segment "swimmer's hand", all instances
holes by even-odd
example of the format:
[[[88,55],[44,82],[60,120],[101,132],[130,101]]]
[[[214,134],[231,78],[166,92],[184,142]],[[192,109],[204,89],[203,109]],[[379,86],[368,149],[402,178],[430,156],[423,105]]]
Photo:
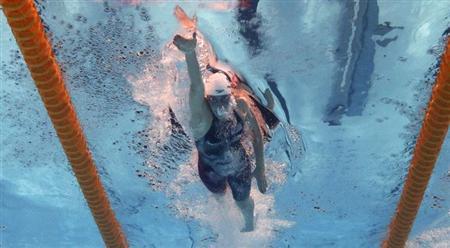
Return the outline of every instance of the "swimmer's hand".
[[[257,184],[258,188],[261,193],[265,194],[267,190],[267,181],[265,175],[260,173],[256,173],[255,175],[256,181],[257,179]]]
[[[175,7],[174,14],[175,16],[181,25],[185,28],[191,31],[195,31],[196,30],[197,22],[197,18],[194,14],[193,18],[189,18],[182,8],[178,5]]]
[[[176,47],[180,50],[185,53],[191,53],[195,51],[196,43],[197,42],[196,38],[196,34],[194,31],[193,36],[193,38],[191,39],[187,39],[185,38],[180,35],[175,35],[173,42]]]

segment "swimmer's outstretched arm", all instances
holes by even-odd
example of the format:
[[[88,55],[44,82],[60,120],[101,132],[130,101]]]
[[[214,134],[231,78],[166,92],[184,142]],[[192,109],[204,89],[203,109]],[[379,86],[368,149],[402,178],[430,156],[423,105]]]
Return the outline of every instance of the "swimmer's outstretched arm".
[[[189,101],[191,112],[190,124],[195,141],[204,136],[211,126],[212,120],[212,114],[204,97],[204,85],[202,79],[199,65],[195,51],[196,43],[196,35],[195,32],[192,39],[186,39],[179,35],[175,35],[173,42],[185,55],[189,77],[191,83],[189,97]]]
[[[255,117],[254,116],[247,103],[244,99],[237,99],[237,105],[239,110],[243,112],[241,118],[249,124],[251,131],[253,135],[253,142],[252,140],[254,150],[256,163],[256,167],[254,173],[254,175],[257,181],[258,188],[261,193],[265,193],[267,188],[267,183],[265,175],[264,147],[263,138],[261,131]]]
[[[199,39],[203,41],[204,46],[207,50],[208,60],[209,67],[210,66],[217,69],[223,71],[229,75],[231,79],[235,80],[234,84],[238,82],[238,80],[242,79],[241,75],[229,65],[219,60],[215,51],[212,45],[201,32],[197,30],[197,18],[198,17],[194,16],[190,18],[181,7],[177,5],[174,10],[174,14],[177,19],[182,27],[190,32],[196,32]]]

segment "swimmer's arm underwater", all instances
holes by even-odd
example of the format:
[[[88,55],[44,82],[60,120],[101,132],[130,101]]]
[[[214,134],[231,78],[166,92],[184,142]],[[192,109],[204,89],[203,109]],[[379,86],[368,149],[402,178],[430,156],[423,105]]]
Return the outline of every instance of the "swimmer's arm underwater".
[[[261,193],[265,193],[267,188],[267,183],[265,175],[264,147],[263,139],[261,131],[257,122],[253,114],[244,99],[237,99],[238,109],[242,111],[241,117],[244,121],[248,123],[251,131],[253,135],[253,139],[252,142],[255,155],[256,165],[255,171],[253,173],[257,181],[258,188]]]
[[[212,114],[204,97],[204,91],[205,91],[197,58],[195,51],[196,43],[196,34],[194,33],[193,39],[186,39],[177,34],[174,38],[174,43],[185,55],[189,77],[191,84],[190,86],[189,101],[191,112],[190,124],[195,141],[196,140],[204,136],[211,126],[212,120]]]
[[[196,33],[200,40],[202,40],[207,51],[206,53],[208,57],[208,65],[212,67],[227,73],[229,77],[233,79],[233,83],[237,84],[240,79],[242,82],[242,76],[235,70],[229,65],[219,60],[215,51],[212,45],[197,28],[197,18],[198,17],[194,16],[190,18],[181,7],[177,5],[174,10],[174,14],[178,21],[184,29],[190,32],[196,32]]]

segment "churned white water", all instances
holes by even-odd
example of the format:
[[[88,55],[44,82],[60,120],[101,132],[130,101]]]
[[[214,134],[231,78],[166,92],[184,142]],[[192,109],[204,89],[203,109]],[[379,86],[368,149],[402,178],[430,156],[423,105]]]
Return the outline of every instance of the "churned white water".
[[[112,205],[131,247],[378,247],[384,237],[398,200],[423,116],[423,108],[427,105],[450,22],[449,1],[283,1],[260,1],[257,10],[259,21],[260,51],[252,55],[249,51],[249,43],[241,33],[235,1],[134,1],[35,1],[63,72],[65,81]],[[103,243],[23,60],[4,16],[0,13],[0,143],[0,247],[102,247]],[[258,95],[270,88],[275,98],[275,111],[283,120],[264,149],[269,187],[267,194],[259,193],[254,181],[251,194],[255,201],[256,228],[254,232],[240,233],[244,221],[228,189],[224,198],[217,198],[206,189],[198,177],[196,152],[189,134],[188,79],[183,55],[169,43],[180,29],[172,13],[176,4],[180,4],[190,16],[197,14],[199,29],[212,43],[220,59],[225,60],[243,75]],[[408,242],[407,247],[449,247],[450,182],[449,178],[450,142],[447,136]],[[346,85],[344,92],[337,90],[340,83]]]

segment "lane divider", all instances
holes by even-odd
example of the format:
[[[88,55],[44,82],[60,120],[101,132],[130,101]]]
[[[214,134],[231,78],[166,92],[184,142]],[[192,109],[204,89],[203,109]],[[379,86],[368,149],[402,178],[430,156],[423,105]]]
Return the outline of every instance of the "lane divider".
[[[27,65],[51,120],[83,193],[104,241],[107,247],[117,247],[123,248],[128,247],[127,241],[111,207],[106,193],[102,185],[95,165],[69,95],[64,83],[62,75],[48,39],[44,31],[41,20],[34,4],[33,0],[0,0],[0,4],[7,19],[17,43]]]
[[[44,32],[42,24],[32,0],[0,0],[0,4],[11,28],[44,103],[66,154],[70,162],[106,245],[110,247],[127,247],[127,241],[115,216],[100,180],[94,163],[68,93],[65,87],[59,67],[52,52],[50,44]],[[416,145],[414,154],[396,213],[391,223],[386,239],[383,243],[382,247],[404,247],[421,202],[430,177],[448,129],[450,117],[450,44],[449,41],[442,57],[440,69],[425,118]]]
[[[396,211],[389,228],[386,240],[382,244],[382,248],[391,248],[404,247],[422,201],[427,186],[440,151],[448,130],[450,122],[450,37],[447,41],[446,48],[442,56],[439,72],[433,89],[431,98],[416,144],[414,153],[403,190]]]

